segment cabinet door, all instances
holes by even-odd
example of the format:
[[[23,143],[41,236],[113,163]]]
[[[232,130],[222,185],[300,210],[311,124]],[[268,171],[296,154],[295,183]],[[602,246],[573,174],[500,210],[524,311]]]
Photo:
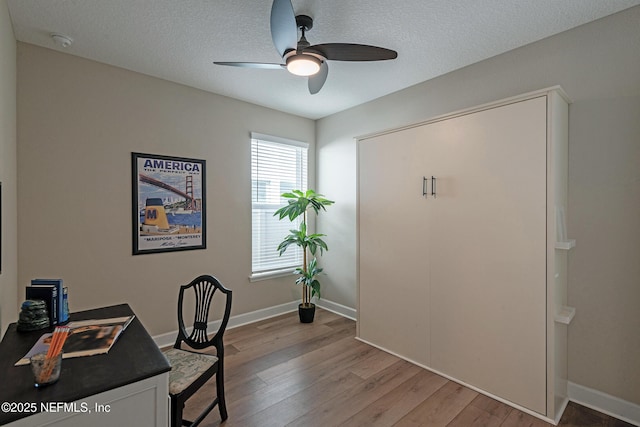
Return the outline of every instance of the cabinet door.
[[[427,206],[429,201],[422,196],[424,161],[423,148],[417,130],[403,131],[401,139],[396,133],[358,142],[359,170],[359,234],[359,278],[358,333],[361,339],[420,364],[428,365],[429,298],[428,283],[428,229]]]
[[[436,370],[542,414],[546,412],[546,108],[546,97],[540,97],[440,122],[436,127],[429,126],[425,138],[430,139],[433,173],[437,178],[437,198],[431,213],[431,366]]]

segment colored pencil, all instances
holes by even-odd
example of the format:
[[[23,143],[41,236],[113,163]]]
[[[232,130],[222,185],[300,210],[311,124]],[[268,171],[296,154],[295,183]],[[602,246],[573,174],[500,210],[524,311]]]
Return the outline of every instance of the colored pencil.
[[[41,376],[41,382],[45,383],[49,381],[56,364],[58,357],[62,351],[65,342],[69,334],[69,327],[56,327],[54,331],[50,345],[46,355],[43,370]]]

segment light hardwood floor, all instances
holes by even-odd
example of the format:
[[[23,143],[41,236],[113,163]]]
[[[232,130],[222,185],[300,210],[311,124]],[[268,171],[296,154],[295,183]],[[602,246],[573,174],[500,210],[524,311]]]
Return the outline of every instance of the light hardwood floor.
[[[203,422],[202,426],[244,427],[293,426],[321,427],[338,426],[509,426],[551,426],[536,418],[356,340],[355,322],[319,308],[313,324],[299,324],[297,312],[228,330],[225,335],[225,380],[228,420],[221,424],[218,409],[214,409]],[[625,427],[631,425],[571,403],[561,421],[560,426],[594,426]],[[187,405],[184,415],[188,418],[215,396],[215,381],[210,381]]]

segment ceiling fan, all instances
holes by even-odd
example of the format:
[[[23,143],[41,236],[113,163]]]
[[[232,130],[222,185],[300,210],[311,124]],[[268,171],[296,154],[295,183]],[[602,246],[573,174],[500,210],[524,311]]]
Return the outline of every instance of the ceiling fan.
[[[285,63],[227,62],[214,62],[214,64],[249,68],[272,69],[285,69],[293,74],[301,76],[308,76],[308,87],[311,94],[317,94],[324,84],[328,74],[327,60],[346,61],[373,61],[388,60],[397,58],[397,52],[392,50],[380,47],[367,45],[346,43],[331,43],[312,45],[306,40],[305,33],[313,27],[313,19],[306,15],[295,15],[291,0],[274,0],[271,11],[270,24],[272,39],[276,49],[283,59]],[[301,36],[298,41],[297,29],[301,29]]]

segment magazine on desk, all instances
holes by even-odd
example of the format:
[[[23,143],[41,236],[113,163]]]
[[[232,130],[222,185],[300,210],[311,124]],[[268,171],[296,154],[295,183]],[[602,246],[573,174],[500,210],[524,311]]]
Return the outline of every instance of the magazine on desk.
[[[69,334],[63,346],[63,358],[70,358],[103,354],[107,353],[117,340],[120,335],[135,317],[135,315],[122,317],[102,319],[95,319],[71,322],[66,326],[70,329]],[[25,365],[30,363],[28,359],[35,354],[47,351],[51,340],[52,333],[43,334],[25,356],[15,363],[15,366]]]

